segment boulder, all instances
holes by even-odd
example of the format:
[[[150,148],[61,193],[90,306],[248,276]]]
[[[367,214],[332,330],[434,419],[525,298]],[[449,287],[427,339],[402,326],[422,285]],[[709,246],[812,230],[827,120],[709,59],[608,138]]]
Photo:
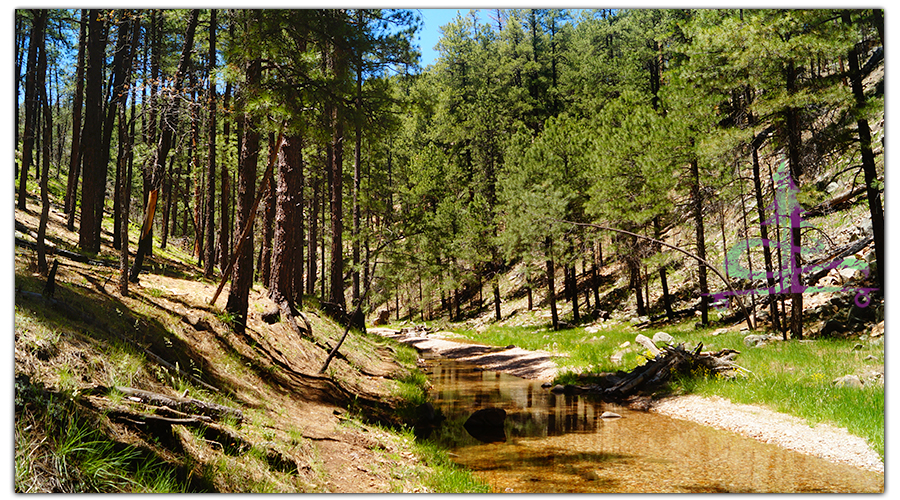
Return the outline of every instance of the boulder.
[[[390,309],[384,309],[379,311],[377,317],[374,322],[374,326],[382,326],[388,324],[390,319]]]
[[[504,426],[506,416],[506,412],[500,408],[485,408],[476,411],[467,419],[463,426],[470,435],[478,440],[486,443],[499,442],[504,442],[507,440]]]
[[[642,334],[638,334],[635,340],[636,343],[641,345],[649,351],[654,358],[662,352],[660,350],[651,339],[647,337]]]
[[[863,383],[860,378],[855,375],[846,375],[836,379],[831,382],[836,387],[863,388]]]
[[[654,334],[653,339],[652,339],[655,344],[664,343],[668,345],[674,344],[674,338],[666,332],[661,331]]]

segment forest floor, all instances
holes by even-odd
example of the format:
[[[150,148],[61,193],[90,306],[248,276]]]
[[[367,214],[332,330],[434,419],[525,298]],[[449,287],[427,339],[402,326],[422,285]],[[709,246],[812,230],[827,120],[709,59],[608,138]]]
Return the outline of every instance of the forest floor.
[[[59,450],[50,445],[73,417],[102,431],[108,440],[134,447],[162,460],[189,490],[231,492],[428,492],[426,479],[433,470],[417,452],[412,434],[392,431],[403,424],[402,380],[415,370],[415,352],[407,362],[398,361],[397,345],[376,337],[351,334],[325,374],[318,373],[329,351],[344,329],[316,312],[307,313],[313,337],[300,338],[282,322],[266,325],[260,316],[268,308],[275,308],[258,285],[252,289],[246,334],[234,334],[223,311],[228,287],[213,306],[209,304],[218,283],[204,279],[185,253],[170,242],[168,250],[156,248],[137,284],[131,284],[128,297],[118,293],[118,268],[101,264],[117,262],[117,252],[106,245],[113,239],[104,225],[103,246],[96,263],[83,263],[50,255],[59,262],[53,299],[40,296],[45,280],[36,271],[35,251],[16,246],[15,268],[16,491],[79,491],[87,479],[60,477]],[[216,422],[203,425],[149,425],[163,409],[123,398],[113,387],[130,387],[174,398],[192,399],[240,410],[243,422]],[[64,214],[53,209],[46,238],[59,248],[76,250],[78,234],[64,229]],[[27,211],[16,211],[16,222],[28,228],[22,237],[37,229],[39,208],[31,199]],[[63,412],[49,412],[50,401],[59,401]]]

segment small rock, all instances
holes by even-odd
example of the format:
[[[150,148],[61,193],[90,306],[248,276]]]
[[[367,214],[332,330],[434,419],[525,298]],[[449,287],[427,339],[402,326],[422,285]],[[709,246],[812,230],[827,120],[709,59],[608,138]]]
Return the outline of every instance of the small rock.
[[[630,346],[632,344],[628,341],[626,341],[619,345],[619,348],[626,348]]]
[[[622,418],[622,416],[616,413],[610,411],[606,411],[601,414],[600,418],[607,419],[611,419]]]
[[[766,344],[769,339],[768,335],[751,334],[744,337],[744,344],[750,347],[760,347]]]
[[[560,384],[557,384],[551,388],[551,392],[555,394],[560,394],[564,392],[566,387]]]
[[[873,361],[878,359],[873,355],[869,355],[864,358],[865,361]]]
[[[642,334],[638,334],[635,340],[636,343],[646,348],[654,357],[660,354],[660,350],[651,339],[647,337]]]
[[[666,332],[661,331],[654,334],[653,339],[652,339],[655,344],[659,344],[661,342],[670,345],[674,343],[674,338]]]
[[[864,383],[855,375],[846,375],[836,379],[832,382],[835,387],[839,387],[862,388]]]
[[[861,344],[855,344],[852,349],[854,351],[862,350],[864,346]]]
[[[871,330],[870,336],[873,338],[879,337],[879,336],[883,335],[885,330],[884,325],[884,321],[881,321],[881,322],[873,326]]]
[[[716,336],[724,334],[728,332],[728,329],[726,328],[721,328],[711,333],[712,336]]]

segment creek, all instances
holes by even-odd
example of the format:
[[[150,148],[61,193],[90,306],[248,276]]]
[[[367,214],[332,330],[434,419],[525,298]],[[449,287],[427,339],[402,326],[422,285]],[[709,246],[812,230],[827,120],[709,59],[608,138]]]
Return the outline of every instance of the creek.
[[[472,364],[425,356],[425,369],[433,386],[430,392],[432,403],[447,419],[430,437],[450,450],[452,459],[490,484],[494,492],[537,493],[705,493],[814,493],[825,492],[860,493],[884,491],[884,475],[838,464],[743,437],[737,434],[650,412],[636,411],[577,395],[554,394],[538,382],[482,369]],[[504,442],[481,442],[465,431],[464,424],[472,413],[482,408],[502,408],[506,413]],[[600,418],[605,412],[613,412],[621,418]]]

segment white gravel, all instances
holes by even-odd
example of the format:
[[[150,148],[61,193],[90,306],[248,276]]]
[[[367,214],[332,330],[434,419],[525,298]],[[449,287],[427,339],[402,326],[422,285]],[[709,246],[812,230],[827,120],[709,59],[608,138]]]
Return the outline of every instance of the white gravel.
[[[751,405],[735,404],[725,399],[716,397],[711,398],[689,395],[669,398],[655,402],[651,410],[671,417],[695,422],[712,427],[731,431],[753,439],[824,459],[832,462],[845,464],[876,472],[884,473],[884,465],[878,453],[873,450],[864,439],[850,434],[846,429],[823,424],[812,427],[799,418]]]

